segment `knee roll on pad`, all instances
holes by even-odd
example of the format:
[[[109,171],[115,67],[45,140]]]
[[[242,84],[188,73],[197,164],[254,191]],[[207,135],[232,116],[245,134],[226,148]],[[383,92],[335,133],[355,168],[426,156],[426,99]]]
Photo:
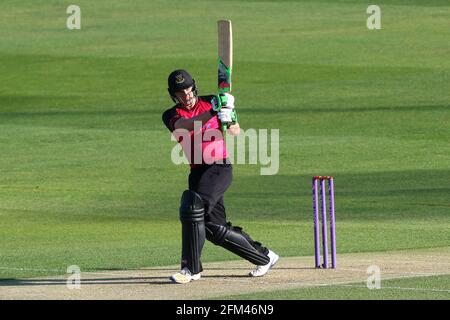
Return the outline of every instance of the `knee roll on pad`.
[[[180,219],[182,226],[182,259],[183,263],[182,267],[186,266],[192,273],[196,274],[202,271],[202,267],[200,258],[202,249],[205,241],[204,209],[202,198],[196,192],[189,190],[184,191],[181,199],[180,212]]]
[[[224,243],[226,235],[228,231],[226,227],[221,225],[219,225],[209,222],[208,221],[205,225],[206,237],[211,242],[216,245],[221,245]]]
[[[225,226],[208,222],[205,224],[206,236],[207,239],[216,245],[219,245],[256,265],[266,265],[271,259],[265,254],[256,249],[241,232],[241,228],[228,228]]]
[[[199,222],[204,220],[204,208],[203,201],[200,195],[195,192],[190,190],[185,190],[182,195],[180,209],[180,220],[183,221]]]

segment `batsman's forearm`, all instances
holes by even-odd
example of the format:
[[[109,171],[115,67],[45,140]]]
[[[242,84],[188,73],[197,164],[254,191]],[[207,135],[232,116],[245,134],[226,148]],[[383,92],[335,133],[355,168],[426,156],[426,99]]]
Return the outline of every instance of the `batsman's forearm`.
[[[201,121],[202,123],[203,124],[208,121],[215,116],[217,114],[211,111],[208,111],[189,119],[183,118],[183,117],[179,119],[175,122],[174,127],[176,129],[183,129],[188,130],[190,131],[194,129],[194,123],[197,121]]]

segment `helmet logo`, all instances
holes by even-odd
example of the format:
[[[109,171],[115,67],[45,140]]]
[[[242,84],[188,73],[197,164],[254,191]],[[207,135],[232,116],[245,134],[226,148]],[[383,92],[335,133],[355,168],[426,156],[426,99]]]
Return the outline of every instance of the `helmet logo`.
[[[177,84],[180,84],[185,82],[185,80],[182,74],[178,74],[180,75],[177,75],[175,80]]]

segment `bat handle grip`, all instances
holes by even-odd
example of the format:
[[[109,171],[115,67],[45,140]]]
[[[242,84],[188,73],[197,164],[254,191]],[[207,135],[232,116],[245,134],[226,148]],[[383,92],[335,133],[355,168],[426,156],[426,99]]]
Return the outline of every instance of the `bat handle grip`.
[[[228,125],[226,123],[222,123],[221,126],[222,131],[224,135],[225,135]]]

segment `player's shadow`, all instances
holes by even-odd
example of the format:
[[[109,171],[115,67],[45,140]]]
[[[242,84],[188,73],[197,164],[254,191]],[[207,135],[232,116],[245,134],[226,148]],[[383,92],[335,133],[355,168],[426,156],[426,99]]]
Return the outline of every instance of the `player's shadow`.
[[[255,266],[252,266],[248,267],[206,267],[203,269],[208,270],[251,270],[256,267]],[[283,267],[275,265],[271,270],[280,269],[314,269],[314,267]]]
[[[143,285],[147,284],[160,285],[171,285],[170,274],[175,269],[167,268],[146,268],[139,271],[147,270],[145,271],[168,271],[168,276],[117,277],[97,278],[85,278],[81,275],[80,280],[82,285]],[[253,268],[251,267],[211,267],[205,268],[205,270],[212,271],[216,271],[215,274],[202,274],[202,278],[210,279],[245,278],[252,279],[248,272]],[[65,286],[69,283],[67,278],[62,279],[0,279],[0,287],[17,286]],[[276,267],[270,272],[275,272],[278,270],[312,270],[317,268],[311,267]],[[226,274],[225,271],[235,270],[237,272],[233,274]],[[113,271],[110,268],[109,271]]]
[[[213,275],[202,275],[201,279],[202,278],[206,278],[217,279],[222,278],[220,279],[235,278],[252,278],[247,274],[231,274],[226,275],[220,274],[217,274]]]
[[[80,282],[81,285],[122,285],[145,284],[160,284],[162,285],[170,283],[169,276],[165,277],[159,276],[149,277],[139,277],[97,278],[85,278],[81,277]],[[69,283],[67,279],[5,279],[0,281],[0,287],[13,286],[65,286]],[[75,282],[71,283],[75,285]]]

